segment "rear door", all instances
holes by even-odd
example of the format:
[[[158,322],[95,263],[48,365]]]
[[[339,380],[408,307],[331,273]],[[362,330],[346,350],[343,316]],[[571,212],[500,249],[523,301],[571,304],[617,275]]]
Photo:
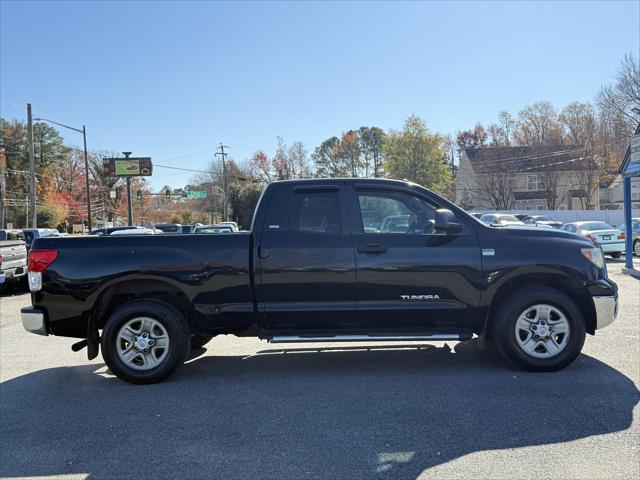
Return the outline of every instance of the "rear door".
[[[257,295],[258,308],[267,329],[282,333],[291,332],[332,330],[343,328],[352,322],[355,309],[355,262],[346,205],[346,196],[344,184],[329,184],[323,185],[310,185],[280,184],[275,190],[269,204],[257,250],[259,269]]]
[[[454,327],[470,328],[480,301],[481,253],[475,230],[465,219],[458,219],[464,226],[462,233],[448,234],[435,230],[435,211],[440,205],[413,190],[399,187],[355,186],[352,196],[352,225],[356,259],[356,299],[357,317],[366,331],[387,330],[402,331],[450,329]]]

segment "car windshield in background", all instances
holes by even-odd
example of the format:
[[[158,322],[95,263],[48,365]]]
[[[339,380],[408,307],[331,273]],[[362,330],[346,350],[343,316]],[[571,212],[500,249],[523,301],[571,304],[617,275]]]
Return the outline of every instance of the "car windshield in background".
[[[604,230],[609,230],[613,228],[613,227],[608,224],[604,222],[586,222],[588,223],[583,223],[579,224],[579,228],[583,230],[591,231]]]

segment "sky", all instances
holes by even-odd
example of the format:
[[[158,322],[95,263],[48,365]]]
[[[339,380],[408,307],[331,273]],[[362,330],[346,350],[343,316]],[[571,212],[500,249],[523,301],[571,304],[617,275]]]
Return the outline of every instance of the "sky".
[[[221,142],[227,146],[231,157],[242,162],[259,148],[272,155],[279,135],[288,143],[302,141],[310,154],[324,139],[364,125],[399,130],[408,115],[418,114],[432,131],[446,134],[494,121],[501,109],[515,113],[537,100],[549,100],[559,108],[572,101],[591,101],[602,84],[610,84],[624,54],[640,51],[640,1],[616,2],[245,2],[95,1],[77,2],[0,0],[0,114],[7,119],[25,119],[25,103],[32,102],[34,115],[78,127],[86,124],[89,149],[133,152],[134,156],[151,156],[156,166],[151,182],[153,188],[184,186],[194,174],[161,168],[158,164],[203,170]],[[73,131],[60,131],[69,145],[81,146],[81,136]]]

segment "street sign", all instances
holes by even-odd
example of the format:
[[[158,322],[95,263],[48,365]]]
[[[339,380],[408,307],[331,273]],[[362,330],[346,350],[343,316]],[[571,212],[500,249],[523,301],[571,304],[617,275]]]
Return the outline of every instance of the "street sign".
[[[113,158],[105,159],[103,165],[109,176],[152,176],[152,162],[150,157],[130,157],[128,158]]]
[[[208,192],[204,191],[188,191],[187,190],[186,195],[188,199],[202,199],[206,198]]]

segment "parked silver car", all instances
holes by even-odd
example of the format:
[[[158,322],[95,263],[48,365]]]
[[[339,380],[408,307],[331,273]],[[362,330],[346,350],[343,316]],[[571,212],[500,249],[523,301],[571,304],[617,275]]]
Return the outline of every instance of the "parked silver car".
[[[24,234],[19,230],[14,230],[0,229],[0,256],[2,259],[2,269],[5,280],[2,284],[3,288],[7,286],[11,283],[17,282],[26,276],[27,272],[27,252]]]
[[[640,257],[640,217],[632,218],[632,243],[633,251],[636,256]],[[616,225],[616,228],[624,232],[626,228],[624,220]]]
[[[526,217],[522,220],[525,224],[534,226],[545,227],[558,228],[562,226],[562,222],[549,216],[545,215],[531,215]]]
[[[513,215],[509,214],[485,214],[480,217],[480,221],[481,221],[491,226],[525,226],[525,223],[520,220]]]
[[[605,254],[609,254],[613,258],[617,258],[621,257],[625,250],[625,234],[621,230],[617,229],[602,221],[582,221],[564,224],[560,229],[573,233],[583,235],[598,243]]]

